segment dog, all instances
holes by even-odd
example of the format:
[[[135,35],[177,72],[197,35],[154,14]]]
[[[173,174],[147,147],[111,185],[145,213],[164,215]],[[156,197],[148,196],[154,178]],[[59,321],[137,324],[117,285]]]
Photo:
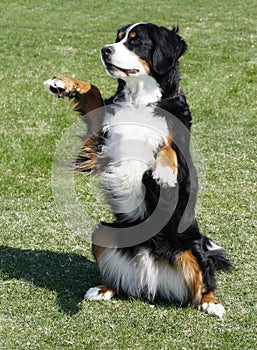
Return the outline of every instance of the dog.
[[[101,175],[103,188],[115,218],[114,223],[100,223],[93,235],[92,252],[98,264],[104,284],[89,289],[84,296],[88,300],[109,300],[115,295],[143,298],[153,302],[162,299],[184,306],[190,305],[209,314],[222,318],[225,313],[224,307],[217,300],[214,295],[216,284],[215,271],[230,269],[231,265],[223,249],[201,233],[195,217],[195,207],[197,192],[197,177],[190,152],[190,131],[192,119],[185,95],[180,86],[179,59],[187,51],[187,45],[180,35],[177,26],[171,30],[151,23],[140,23],[125,25],[118,30],[115,43],[104,46],[101,51],[102,62],[108,74],[117,80],[118,84],[117,90],[113,96],[104,101],[98,88],[92,84],[71,78],[53,78],[46,81],[44,86],[57,98],[67,98],[73,101],[75,105],[74,109],[82,114],[88,126],[88,132],[82,148],[83,154],[75,162],[73,169],[90,173],[97,172]]]

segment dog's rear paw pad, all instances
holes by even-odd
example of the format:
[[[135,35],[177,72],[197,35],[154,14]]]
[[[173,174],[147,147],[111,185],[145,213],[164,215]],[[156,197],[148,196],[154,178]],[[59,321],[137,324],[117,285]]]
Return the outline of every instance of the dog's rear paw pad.
[[[102,300],[109,300],[113,297],[114,293],[112,290],[104,290],[99,287],[93,287],[88,290],[84,296],[84,299],[89,300],[101,301]]]
[[[218,303],[208,302],[206,302],[201,305],[201,310],[207,313],[208,314],[220,317],[221,319],[225,314],[225,310],[222,304]]]
[[[169,166],[167,166],[157,165],[152,174],[153,179],[161,186],[166,187],[175,187],[177,183],[177,177],[174,172],[172,168]]]

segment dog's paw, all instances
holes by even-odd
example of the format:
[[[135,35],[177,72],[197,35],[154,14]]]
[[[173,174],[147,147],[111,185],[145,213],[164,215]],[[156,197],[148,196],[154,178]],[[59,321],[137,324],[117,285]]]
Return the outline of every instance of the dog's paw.
[[[164,166],[161,165],[157,163],[157,164],[152,173],[152,176],[156,183],[163,187],[175,187],[177,183],[177,177],[173,170],[171,166],[168,165]]]
[[[207,313],[208,314],[219,317],[219,318],[223,318],[223,317],[225,314],[225,310],[222,304],[218,303],[208,302],[206,302],[201,305],[201,310]]]
[[[115,292],[115,291],[105,286],[98,286],[89,289],[84,296],[84,299],[89,300],[98,301],[105,300],[109,300],[114,296]]]
[[[71,90],[74,90],[67,87],[62,79],[63,78],[58,78],[54,77],[54,78],[48,80],[44,82],[44,85],[49,92],[51,94],[55,97],[59,99],[59,98],[63,98],[63,100],[66,96],[69,97],[72,93],[76,92]]]
[[[54,77],[54,78],[48,80],[44,82],[44,85],[49,92],[51,94],[55,97],[59,99],[61,98],[64,99],[66,98],[71,99],[79,95],[87,93],[91,88],[91,84],[86,82],[82,82],[72,78],[58,78]]]

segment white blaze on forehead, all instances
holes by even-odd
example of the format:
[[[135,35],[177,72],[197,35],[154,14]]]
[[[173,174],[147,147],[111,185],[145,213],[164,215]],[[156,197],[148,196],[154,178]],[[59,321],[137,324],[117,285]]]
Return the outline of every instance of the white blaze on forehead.
[[[130,26],[126,29],[126,34],[122,40],[121,39],[120,43],[124,43],[128,38],[128,36],[131,30],[135,27],[140,24],[144,24],[144,22],[138,22]]]

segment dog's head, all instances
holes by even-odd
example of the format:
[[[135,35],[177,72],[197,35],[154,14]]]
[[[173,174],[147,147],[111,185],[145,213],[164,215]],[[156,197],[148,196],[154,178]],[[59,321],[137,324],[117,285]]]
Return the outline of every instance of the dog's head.
[[[144,75],[149,75],[155,77],[166,75],[175,66],[179,58],[187,50],[187,45],[180,36],[176,26],[171,30],[149,23],[137,23],[125,26],[118,30],[115,44],[107,45],[103,47],[101,52],[102,56],[102,60],[107,71],[112,76],[126,81],[132,77],[136,77]]]

